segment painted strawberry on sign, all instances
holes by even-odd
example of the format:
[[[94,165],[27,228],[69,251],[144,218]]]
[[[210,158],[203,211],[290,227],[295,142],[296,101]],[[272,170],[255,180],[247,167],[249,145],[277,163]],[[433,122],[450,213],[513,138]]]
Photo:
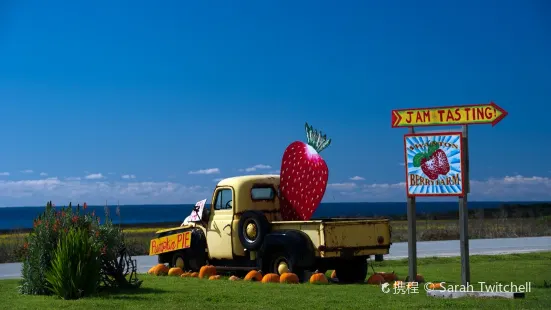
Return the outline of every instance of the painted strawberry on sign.
[[[328,179],[328,167],[324,160],[319,153],[331,144],[331,139],[327,139],[327,136],[322,134],[306,123],[305,126],[307,139],[307,143],[300,141],[296,141],[290,144],[286,149],[283,155],[280,172],[280,208],[282,216],[284,220],[309,220],[314,212],[318,207],[325,193]]]
[[[428,178],[432,180],[436,180],[440,175],[447,175],[450,170],[450,165],[446,153],[440,149],[437,142],[433,142],[429,144],[427,152],[421,152],[416,154],[413,159],[413,163],[414,167],[420,167],[423,172]]]

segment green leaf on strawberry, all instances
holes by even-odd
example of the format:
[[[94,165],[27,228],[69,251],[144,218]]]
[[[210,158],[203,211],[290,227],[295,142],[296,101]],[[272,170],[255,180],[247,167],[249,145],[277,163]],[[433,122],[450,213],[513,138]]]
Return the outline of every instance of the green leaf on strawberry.
[[[426,154],[422,152],[418,153],[413,157],[413,163],[414,167],[420,167],[421,165],[421,160],[426,157]]]
[[[429,158],[435,151],[439,149],[439,146],[437,142],[435,141],[429,143],[428,151],[427,154]]]

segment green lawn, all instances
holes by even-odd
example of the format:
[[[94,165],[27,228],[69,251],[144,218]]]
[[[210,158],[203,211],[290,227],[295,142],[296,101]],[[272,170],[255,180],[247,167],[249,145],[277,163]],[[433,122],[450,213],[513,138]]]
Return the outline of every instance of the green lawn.
[[[421,286],[418,294],[397,295],[392,293],[384,294],[378,286],[366,285],[344,285],[332,284],[321,286],[306,284],[293,285],[232,282],[226,279],[211,281],[192,278],[156,277],[140,275],[144,282],[142,288],[134,293],[105,295],[73,301],[65,301],[50,297],[20,295],[17,291],[18,280],[0,280],[0,297],[3,309],[247,309],[408,309],[460,308],[467,309],[548,309],[551,302],[551,288],[543,288],[544,280],[551,281],[551,252],[500,256],[471,256],[472,283],[480,281],[522,284],[526,282],[532,282],[532,292],[526,294],[526,298],[513,300],[497,299],[461,299],[457,300],[429,298]],[[451,284],[460,284],[460,266],[458,258],[425,258],[419,260],[419,273],[423,274],[427,281],[445,281]],[[407,273],[407,260],[386,261],[373,265],[376,271],[395,271],[402,280]]]

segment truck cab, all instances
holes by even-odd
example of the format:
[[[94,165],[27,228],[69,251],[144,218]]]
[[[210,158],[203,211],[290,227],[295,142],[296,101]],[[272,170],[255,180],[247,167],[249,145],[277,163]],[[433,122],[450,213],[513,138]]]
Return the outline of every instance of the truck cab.
[[[237,273],[255,269],[275,273],[294,272],[303,280],[305,272],[320,271],[335,269],[342,282],[354,282],[363,281],[367,273],[367,258],[371,255],[381,255],[388,254],[390,246],[390,227],[388,219],[343,218],[303,221],[282,221],[279,203],[279,175],[249,175],[229,178],[220,181],[214,189],[210,206],[204,209],[200,220],[178,227],[157,231],[157,238],[150,241],[150,255],[158,255],[159,262],[181,267],[186,270],[197,270],[202,266],[208,264],[215,265],[220,270],[225,270]]]

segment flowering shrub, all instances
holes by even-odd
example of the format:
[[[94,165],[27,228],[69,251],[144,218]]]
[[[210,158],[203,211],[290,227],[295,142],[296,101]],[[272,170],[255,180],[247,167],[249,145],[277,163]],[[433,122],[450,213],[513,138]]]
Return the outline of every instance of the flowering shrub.
[[[68,233],[61,235],[53,256],[51,268],[46,273],[46,279],[49,285],[49,290],[56,295],[65,299],[76,299],[96,292],[100,282],[101,262],[98,245],[90,235],[86,229],[71,227]]]
[[[56,209],[52,203],[48,202],[44,212],[34,220],[34,228],[27,237],[23,248],[24,256],[22,271],[22,279],[20,290],[23,294],[50,295],[53,288],[51,283],[47,281],[46,275],[51,270],[60,238],[68,234],[72,230],[83,231],[90,239],[90,247],[98,250],[103,259],[114,260],[118,252],[123,245],[123,235],[120,229],[111,222],[106,215],[105,223],[101,224],[99,219],[94,212],[86,213],[87,206],[85,202],[81,209],[80,204],[74,211],[70,203],[66,208]],[[85,257],[78,253],[78,257]]]

